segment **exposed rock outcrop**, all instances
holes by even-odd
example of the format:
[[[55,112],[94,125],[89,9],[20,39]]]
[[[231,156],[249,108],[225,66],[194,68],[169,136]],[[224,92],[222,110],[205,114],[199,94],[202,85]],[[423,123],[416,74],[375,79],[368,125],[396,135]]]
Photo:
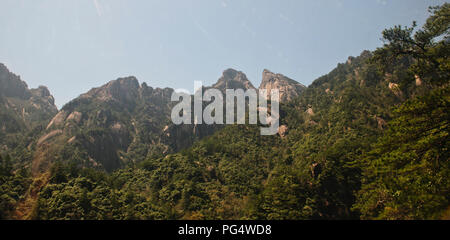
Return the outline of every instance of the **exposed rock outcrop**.
[[[58,112],[53,118],[50,122],[47,127],[47,129],[49,129],[54,126],[58,127],[59,126],[63,125],[64,122],[66,118],[68,113],[66,111],[62,110],[63,111]]]
[[[377,122],[378,128],[382,130],[383,129],[386,127],[387,123],[384,119],[375,115],[374,117]]]
[[[230,68],[230,69],[225,70],[222,75],[219,79],[212,87],[220,90],[231,89],[255,89],[255,88],[250,81],[249,81],[244,73]]]
[[[40,163],[46,163],[54,161],[56,157],[61,155],[65,145],[69,144],[76,148],[80,156],[78,160],[80,165],[98,167],[110,171],[124,165],[128,154],[132,156],[134,151],[149,150],[151,144],[159,142],[162,128],[170,123],[170,111],[173,104],[170,100],[172,89],[168,88],[152,88],[143,83],[141,86],[135,77],[126,77],[111,81],[100,87],[92,89],[86,93],[68,103],[53,117],[39,141],[39,146],[37,150],[39,153],[35,154],[33,167],[38,170],[46,169]],[[49,161],[42,161],[41,157],[47,157]],[[140,158],[145,158],[146,154],[139,154]]]
[[[313,107],[309,107],[306,111],[306,113],[310,116],[314,116],[314,112],[312,108]]]
[[[49,133],[43,136],[38,140],[37,144],[38,146],[45,142],[46,141],[58,135],[62,134],[62,130],[54,130]]]
[[[75,111],[73,112],[67,117],[66,121],[74,121],[76,123],[80,123],[80,122],[82,118],[82,113]]]
[[[421,76],[415,75],[415,85],[417,86],[421,86],[422,84],[422,79],[419,77]]]
[[[398,84],[396,83],[389,82],[388,86],[389,88],[397,97],[402,98],[403,96],[403,94]]]
[[[34,169],[42,170],[58,157],[68,153],[63,151],[74,151],[78,153],[73,155],[81,166],[96,167],[109,171],[115,170],[131,161],[139,162],[149,155],[161,156],[190,146],[198,139],[212,134],[224,125],[198,125],[194,124],[186,125],[174,125],[170,119],[172,107],[177,103],[170,100],[173,90],[169,88],[153,88],[144,83],[140,85],[136,77],[126,77],[111,81],[100,87],[94,88],[66,104],[52,119],[39,139],[37,152],[34,156],[33,165]],[[275,74],[265,69],[260,88],[273,89],[279,89],[281,101],[288,101],[300,95],[304,91],[305,86],[280,74]],[[227,89],[256,89],[243,72],[232,69],[227,69],[212,87],[223,91]],[[35,95],[46,97],[50,96],[46,88],[40,88]],[[279,135],[284,138],[289,130],[283,125],[279,129]]]
[[[135,77],[131,76],[130,77],[120,78],[116,80],[111,81],[104,85],[98,88],[94,88],[87,92],[87,93],[80,96],[82,98],[94,98],[101,101],[115,100],[126,103],[133,102],[139,94],[139,87],[140,89],[139,83]]]
[[[262,73],[262,81],[258,89],[267,89],[267,93],[269,96],[271,89],[278,89],[280,94],[280,101],[285,102],[289,101],[300,95],[306,88],[305,86],[281,74],[275,74],[266,69]]]
[[[26,83],[18,76],[10,72],[6,66],[0,63],[0,145],[3,143],[8,134],[12,134],[23,133],[29,131],[35,127],[44,124],[46,125],[51,118],[57,113],[57,108],[54,103],[54,99],[47,87],[41,86],[35,89],[29,89]]]
[[[278,132],[279,136],[283,138],[286,137],[286,136],[288,132],[288,127],[285,125],[281,125],[280,127],[279,125]]]

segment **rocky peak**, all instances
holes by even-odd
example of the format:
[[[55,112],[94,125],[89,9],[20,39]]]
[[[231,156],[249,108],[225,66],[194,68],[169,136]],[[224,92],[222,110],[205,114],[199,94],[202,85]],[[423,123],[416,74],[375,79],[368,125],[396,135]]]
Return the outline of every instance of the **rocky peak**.
[[[52,111],[57,111],[57,109],[54,102],[54,98],[51,94],[47,87],[42,85],[38,87],[38,88],[30,90],[31,94],[31,101],[35,102],[38,101],[43,102],[41,101],[48,103],[47,106],[48,107],[52,109]]]
[[[94,98],[102,101],[113,100],[117,100],[123,102],[129,102],[135,100],[139,90],[140,86],[138,80],[133,76],[129,76],[131,77],[120,78],[113,80],[102,86],[98,88],[94,88],[85,94],[80,97],[85,98]]]
[[[18,76],[13,73],[11,73],[5,65],[0,63],[0,96],[9,97],[7,98],[26,100],[30,104],[35,107],[39,109],[46,108],[50,112],[56,111],[56,107],[54,104],[54,99],[50,92],[46,86],[40,86],[35,89],[29,89],[26,83],[20,79],[20,76]]]
[[[18,76],[13,73],[11,73],[5,65],[0,63],[0,96],[10,98],[10,103],[20,100],[24,100],[28,101],[20,104],[17,102],[18,106],[27,103],[38,109],[46,108],[50,113],[56,111],[56,107],[54,104],[54,99],[47,87],[41,86],[35,89],[29,89],[27,83],[20,79],[20,76]]]
[[[18,76],[10,72],[6,66],[4,64],[0,63],[0,95],[2,95],[8,97],[16,97],[22,99],[27,99],[30,97],[30,93],[28,87],[26,83],[20,79],[20,76]]]
[[[219,90],[232,89],[255,89],[255,88],[250,81],[249,81],[244,73],[230,68],[230,69],[225,70],[222,75],[217,82],[217,83],[212,86],[214,88],[221,89]]]
[[[33,95],[40,97],[47,97],[51,96],[50,92],[46,86],[44,86],[40,85],[39,87],[35,89],[31,89],[31,90],[33,93]]]
[[[100,87],[94,88],[68,103],[59,112],[50,122],[38,142],[38,152],[43,154],[33,156],[33,173],[46,168],[42,163],[55,161],[59,155],[54,154],[49,158],[47,153],[60,152],[59,146],[77,145],[88,155],[87,159],[92,159],[92,161],[83,163],[87,166],[101,167],[108,171],[116,169],[126,162],[130,155],[133,161],[142,160],[145,156],[136,159],[135,151],[143,146],[150,151],[160,152],[159,148],[153,149],[156,142],[160,141],[161,129],[171,123],[170,116],[172,103],[170,99],[173,90],[169,88],[153,88],[144,83],[140,85],[135,77],[118,78],[109,82]],[[97,130],[101,128],[102,134],[89,130]],[[79,133],[78,129],[84,130]]]
[[[280,93],[280,101],[284,102],[285,101],[289,101],[298,96],[307,88],[305,86],[281,74],[276,74],[264,68],[262,75],[262,81],[258,89],[267,89],[269,95],[271,89],[278,89]]]
[[[0,124],[0,146],[5,142],[4,134],[9,134],[26,133],[36,126],[46,124],[57,112],[57,108],[54,104],[54,99],[47,87],[41,86],[36,89],[29,89],[26,83],[20,79],[20,76],[11,73],[5,65],[0,63],[0,111],[1,115]]]

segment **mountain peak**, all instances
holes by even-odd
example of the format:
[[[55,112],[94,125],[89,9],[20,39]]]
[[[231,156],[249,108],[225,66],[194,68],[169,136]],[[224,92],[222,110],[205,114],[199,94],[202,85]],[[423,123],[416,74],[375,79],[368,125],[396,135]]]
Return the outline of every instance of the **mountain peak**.
[[[272,72],[267,69],[264,69],[262,75],[262,81],[260,85],[259,89],[267,89],[269,94],[271,89],[278,89],[280,93],[280,101],[288,101],[300,95],[306,88],[305,86],[301,84],[296,81],[278,73],[276,74]]]
[[[127,102],[135,98],[138,93],[140,86],[138,81],[135,76],[125,77],[116,79],[109,82],[100,87],[91,89],[91,90],[81,96],[81,97],[94,98],[104,101],[114,99],[121,101]]]
[[[232,68],[227,68],[229,69],[224,70],[222,76],[226,76],[230,78],[234,78],[237,74],[241,73],[243,73]]]
[[[221,90],[230,89],[255,89],[255,88],[250,81],[249,81],[244,73],[231,68],[229,68],[224,71],[222,75],[219,79],[213,86],[213,88],[216,88]]]
[[[106,84],[106,87],[118,86],[123,88],[134,89],[138,89],[140,86],[138,81],[136,77],[132,76],[127,76],[129,77],[124,77],[113,80]]]
[[[5,71],[9,72],[9,71],[5,64],[1,63],[0,64],[0,71],[3,71],[1,72]]]
[[[0,95],[6,96],[9,97],[17,97],[23,99],[28,99],[31,95],[29,91],[28,87],[26,83],[19,78],[21,77],[9,71],[9,69],[4,64],[0,63]]]
[[[269,70],[268,69],[264,69],[263,72],[263,74],[272,74],[274,73]]]
[[[41,85],[39,86],[37,86],[39,87],[35,89],[31,89],[32,92],[35,92],[36,95],[42,97],[46,97],[51,96],[49,89],[45,86]]]
[[[0,122],[0,136],[5,136],[1,134],[13,134],[20,133],[44,123],[52,118],[53,115],[58,111],[54,103],[54,99],[47,88],[42,86],[36,89],[29,89],[27,84],[17,75],[9,71],[9,70],[5,64],[0,63],[0,104],[0,111],[2,115]],[[0,140],[0,146],[5,143],[2,138]]]

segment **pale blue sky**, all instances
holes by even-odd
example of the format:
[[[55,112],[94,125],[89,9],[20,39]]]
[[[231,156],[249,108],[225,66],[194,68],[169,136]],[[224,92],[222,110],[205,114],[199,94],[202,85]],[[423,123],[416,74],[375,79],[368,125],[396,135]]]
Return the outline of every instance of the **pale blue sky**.
[[[58,107],[93,87],[97,87],[115,78],[132,75],[151,86],[193,89],[193,81],[200,80],[206,85],[213,84],[225,69],[230,67],[244,72],[256,87],[260,84],[263,68],[283,74],[307,85],[318,77],[327,73],[350,55],[355,56],[365,49],[373,50],[382,44],[380,40],[382,30],[395,24],[410,25],[414,19],[421,25],[428,15],[427,6],[441,4],[446,1],[430,0],[312,0],[308,1],[294,0],[140,0],[0,0],[0,62],[5,63],[9,69],[22,77],[30,87],[46,85],[55,97]]]

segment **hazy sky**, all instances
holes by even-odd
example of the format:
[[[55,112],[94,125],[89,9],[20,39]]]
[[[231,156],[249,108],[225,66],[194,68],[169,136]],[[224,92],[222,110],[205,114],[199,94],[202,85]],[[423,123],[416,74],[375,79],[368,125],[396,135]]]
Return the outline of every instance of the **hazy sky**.
[[[214,84],[225,69],[230,67],[243,71],[256,86],[260,84],[262,71],[266,68],[274,72],[281,73],[308,86],[316,78],[329,72],[340,62],[344,62],[349,55],[356,56],[365,49],[372,50],[382,45],[380,31],[395,24],[410,25],[414,19],[421,25],[428,15],[427,6],[441,4],[446,1],[428,0],[312,0],[308,1],[292,0],[113,0],[0,0],[0,62],[5,63],[10,70],[19,75],[33,88],[45,84],[54,96],[59,107],[91,88],[100,86],[109,81],[120,77],[132,75],[151,86],[193,89],[193,80],[200,80],[206,85]]]

